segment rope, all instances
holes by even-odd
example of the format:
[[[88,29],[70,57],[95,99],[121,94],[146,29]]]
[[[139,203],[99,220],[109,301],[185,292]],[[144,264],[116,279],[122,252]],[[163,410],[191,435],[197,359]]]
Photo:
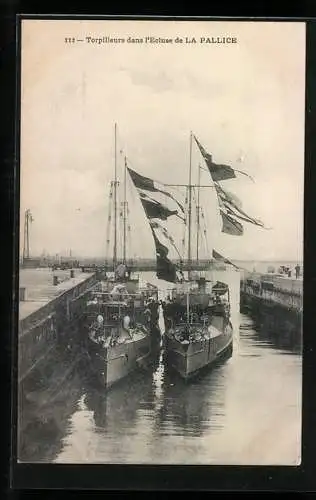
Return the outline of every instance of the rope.
[[[113,190],[113,186],[111,182],[110,186],[109,201],[110,199],[109,208],[108,217],[106,235],[106,261],[108,261],[110,254],[109,250],[110,240],[111,223],[112,219],[112,208]]]
[[[203,209],[201,207],[201,217],[203,221],[204,225],[203,233],[205,245],[206,251],[206,255],[209,255],[209,249],[207,233],[207,226],[205,218]]]
[[[185,201],[184,203],[185,207],[185,211],[186,217],[185,215],[185,220],[183,228],[182,247],[182,254],[185,255],[186,240],[187,226],[187,219],[188,201],[188,192],[186,192]]]

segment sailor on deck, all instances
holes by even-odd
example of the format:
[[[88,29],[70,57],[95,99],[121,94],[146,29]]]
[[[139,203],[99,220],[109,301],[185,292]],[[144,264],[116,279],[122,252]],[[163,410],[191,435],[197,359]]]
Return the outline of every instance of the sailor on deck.
[[[151,319],[152,313],[148,304],[147,304],[143,314],[144,314],[145,318],[147,323],[150,323]]]
[[[115,277],[120,281],[124,281],[124,280],[126,276],[127,268],[125,264],[119,264],[115,271]]]
[[[123,322],[123,328],[126,330],[130,329],[129,328],[130,322],[130,318],[127,314],[125,317],[124,315]]]

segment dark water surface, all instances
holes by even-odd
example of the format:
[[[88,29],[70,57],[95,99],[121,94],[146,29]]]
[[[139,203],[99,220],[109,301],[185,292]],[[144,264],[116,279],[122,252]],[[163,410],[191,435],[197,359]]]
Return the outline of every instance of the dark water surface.
[[[30,421],[25,425],[23,461],[70,463],[136,463],[167,464],[297,464],[300,458],[301,398],[301,354],[296,335],[281,337],[276,332],[259,330],[248,316],[239,315],[240,327],[236,335],[233,357],[219,364],[199,379],[188,384],[168,372],[164,363],[164,351],[158,354],[152,369],[136,373],[106,393],[101,389],[96,389],[76,368],[64,384],[56,397],[41,410],[36,409],[36,403],[25,418]]]

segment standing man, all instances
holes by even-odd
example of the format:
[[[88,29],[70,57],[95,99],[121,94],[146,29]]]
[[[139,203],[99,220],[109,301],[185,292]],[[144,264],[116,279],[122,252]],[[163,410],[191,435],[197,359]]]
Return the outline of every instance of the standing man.
[[[119,264],[115,271],[115,278],[119,281],[124,281],[126,277],[126,265],[124,264]]]
[[[298,279],[300,275],[300,267],[298,263],[295,267],[296,277],[296,279]]]

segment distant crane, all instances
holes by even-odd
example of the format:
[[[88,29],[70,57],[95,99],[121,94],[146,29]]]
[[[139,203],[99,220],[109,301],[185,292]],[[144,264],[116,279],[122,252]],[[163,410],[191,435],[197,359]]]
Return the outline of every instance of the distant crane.
[[[23,262],[25,259],[29,259],[30,255],[30,225],[34,220],[34,219],[31,213],[30,209],[26,209],[25,213],[24,226],[24,232],[23,253]]]

